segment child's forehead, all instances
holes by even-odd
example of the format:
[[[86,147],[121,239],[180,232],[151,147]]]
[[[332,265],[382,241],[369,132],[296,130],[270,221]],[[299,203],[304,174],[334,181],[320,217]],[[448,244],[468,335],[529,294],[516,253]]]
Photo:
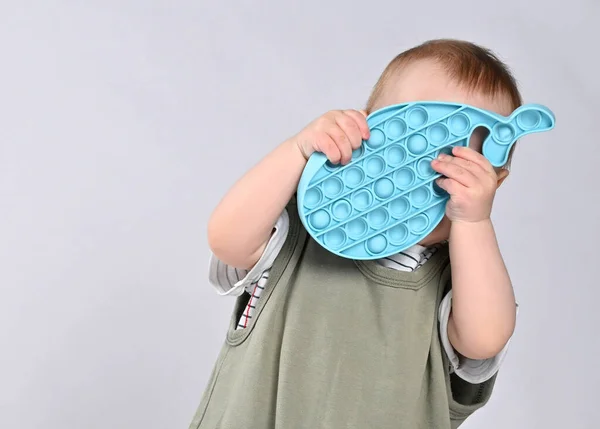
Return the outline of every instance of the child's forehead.
[[[510,96],[501,94],[496,95],[488,94],[476,89],[471,89],[463,85],[451,76],[438,64],[431,60],[420,60],[403,65],[401,70],[394,74],[385,82],[381,93],[372,110],[376,110],[390,105],[418,101],[437,101],[467,104],[508,116],[512,111]]]

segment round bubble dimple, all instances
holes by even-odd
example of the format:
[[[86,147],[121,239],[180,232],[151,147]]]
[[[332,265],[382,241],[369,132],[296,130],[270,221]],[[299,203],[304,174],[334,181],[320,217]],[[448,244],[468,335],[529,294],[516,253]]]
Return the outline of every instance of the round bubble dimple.
[[[429,225],[429,220],[427,216],[423,214],[420,214],[408,220],[408,226],[414,234],[419,234],[427,229]]]
[[[385,161],[382,157],[378,156],[372,156],[365,161],[365,169],[368,176],[374,177],[380,174],[384,171],[386,166]]]
[[[374,192],[377,197],[381,199],[385,199],[389,197],[393,194],[394,190],[394,184],[392,180],[388,178],[384,177],[384,178],[379,179],[375,182],[374,187]]]
[[[435,170],[433,170],[431,166],[432,158],[426,157],[419,160],[416,167],[417,173],[421,178],[426,179],[431,177],[435,175],[436,174]]]
[[[407,155],[405,149],[398,145],[394,145],[387,149],[386,154],[386,158],[389,164],[393,167],[400,165],[401,163],[405,161]]]
[[[404,225],[400,224],[393,227],[388,231],[388,235],[389,239],[392,244],[399,245],[403,243],[408,237],[409,233],[408,228]]]
[[[428,145],[426,137],[420,134],[415,134],[408,138],[407,147],[410,152],[415,155],[419,155],[426,152]]]
[[[356,160],[361,157],[364,153],[364,146],[362,145],[356,149],[352,152],[352,160]]]
[[[410,210],[410,204],[407,198],[401,197],[394,200],[389,204],[389,208],[391,213],[393,217],[399,219],[407,215]]]
[[[400,138],[406,133],[407,129],[406,123],[402,119],[396,118],[398,119],[393,119],[387,122],[385,127],[387,134],[390,138],[394,140]]]
[[[429,140],[433,145],[437,146],[446,142],[449,136],[449,129],[443,124],[439,123],[435,124],[428,129]]]
[[[409,126],[413,128],[417,128],[422,126],[426,124],[428,120],[428,115],[426,110],[420,107],[416,107],[412,109],[407,113],[407,118]]]
[[[370,136],[366,144],[370,147],[374,149],[378,148],[385,143],[385,135],[382,130],[378,129],[374,129],[370,131]]]
[[[435,157],[437,157],[441,154],[452,155],[452,152],[453,146],[447,146],[440,149],[440,150],[435,153]]]
[[[413,206],[419,208],[425,206],[429,202],[431,195],[430,191],[427,187],[421,186],[410,193],[409,197]]]
[[[389,215],[386,209],[382,207],[380,207],[368,213],[367,218],[370,226],[376,229],[382,227],[387,223],[389,219]]]
[[[458,135],[456,136],[461,136],[467,133],[470,127],[470,119],[466,115],[462,113],[458,113],[450,118],[449,123],[450,128],[453,134]]]
[[[341,247],[345,243],[346,239],[346,234],[342,228],[337,228],[325,234],[324,239],[324,243],[328,246],[334,249]]]
[[[524,130],[530,130],[536,128],[540,123],[542,118],[540,112],[533,110],[527,110],[520,113],[517,117],[517,124]]]
[[[415,179],[415,175],[412,169],[405,167],[395,172],[394,177],[394,181],[396,185],[401,189],[406,189],[412,185]]]
[[[345,200],[341,200],[334,203],[332,207],[332,213],[333,217],[339,221],[346,220],[352,214],[352,209],[351,204]]]
[[[323,190],[325,195],[330,198],[334,198],[340,194],[341,194],[344,188],[344,185],[341,179],[337,177],[331,177],[324,181],[323,185]]]
[[[330,163],[332,162],[328,160],[327,162],[326,160],[325,167],[326,169],[332,171],[339,167],[340,165],[341,164],[336,164]]]
[[[352,203],[355,208],[359,210],[363,210],[367,208],[372,204],[373,198],[372,194],[367,189],[363,189],[356,192],[352,197]]]
[[[387,241],[384,235],[378,235],[369,239],[366,244],[366,250],[372,255],[377,255],[382,253],[387,247]]]
[[[309,209],[311,209],[315,207],[320,203],[322,199],[322,194],[321,192],[318,188],[314,187],[307,190],[304,196],[304,206]]]
[[[515,131],[511,125],[498,123],[493,129],[493,133],[494,139],[498,142],[503,144],[507,144],[512,142],[515,136]]]
[[[330,217],[329,213],[325,210],[322,209],[317,211],[310,215],[309,223],[313,229],[320,230],[326,228],[330,222]]]
[[[365,176],[363,170],[356,166],[352,166],[343,171],[343,175],[345,183],[350,187],[355,187],[360,185],[363,181]]]
[[[432,182],[431,183],[431,189],[434,196],[435,197],[444,197],[448,195],[446,191],[439,187],[439,185],[434,181]]]
[[[349,237],[356,240],[364,236],[368,230],[368,224],[363,218],[358,218],[353,220],[346,225],[346,230]]]

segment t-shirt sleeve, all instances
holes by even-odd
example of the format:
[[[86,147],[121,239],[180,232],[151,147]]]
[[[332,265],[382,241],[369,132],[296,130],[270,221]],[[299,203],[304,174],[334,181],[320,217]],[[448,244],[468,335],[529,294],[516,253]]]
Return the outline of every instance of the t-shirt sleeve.
[[[258,281],[261,276],[266,270],[270,269],[282,248],[286,240],[289,228],[289,216],[285,209],[278,219],[274,227],[274,231],[260,259],[250,270],[245,270],[229,266],[221,261],[212,253],[209,262],[209,281],[220,295],[226,295],[237,296],[242,295],[247,286]]]
[[[454,349],[450,342],[448,335],[448,326],[451,309],[452,299],[452,289],[446,295],[442,301],[439,308],[440,334],[442,345],[445,352],[448,357],[453,372],[464,381],[473,384],[479,384],[490,380],[498,371],[507,353],[510,343],[510,339],[503,349],[495,356],[489,359],[479,360],[467,358],[459,355]]]

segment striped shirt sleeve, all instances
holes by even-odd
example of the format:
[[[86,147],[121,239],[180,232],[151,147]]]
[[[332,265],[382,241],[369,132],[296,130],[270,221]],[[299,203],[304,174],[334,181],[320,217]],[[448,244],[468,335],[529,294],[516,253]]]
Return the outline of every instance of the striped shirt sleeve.
[[[451,344],[448,335],[448,324],[451,310],[452,296],[452,290],[450,290],[441,302],[439,309],[440,335],[443,348],[449,359],[453,372],[462,379],[467,382],[473,384],[479,384],[489,380],[497,373],[507,353],[510,343],[510,339],[503,349],[495,356],[491,358],[482,360],[471,359],[460,356],[454,349]]]
[[[209,281],[220,295],[226,295],[237,296],[241,295],[248,286],[257,282],[265,271],[270,269],[283,246],[287,237],[289,226],[289,218],[286,210],[284,210],[278,219],[274,227],[274,231],[261,257],[252,269],[248,270],[244,270],[227,265],[218,259],[215,255],[211,254],[209,265]]]

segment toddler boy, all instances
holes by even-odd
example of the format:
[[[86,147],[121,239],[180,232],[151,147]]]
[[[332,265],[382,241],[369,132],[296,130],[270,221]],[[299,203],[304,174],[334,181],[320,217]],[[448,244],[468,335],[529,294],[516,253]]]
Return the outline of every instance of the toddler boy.
[[[499,250],[490,216],[495,192],[508,175],[508,166],[495,169],[480,153],[487,130],[479,129],[472,134],[468,148],[457,148],[433,161],[432,168],[442,175],[436,184],[451,195],[443,222],[422,242],[398,254],[375,261],[354,261],[332,255],[308,236],[297,215],[295,192],[307,159],[316,151],[324,153],[332,163],[349,163],[353,152],[369,137],[366,115],[385,106],[422,100],[465,103],[507,116],[523,103],[514,79],[504,64],[488,50],[468,42],[435,39],[400,54],[387,66],[372,92],[365,111],[348,110],[328,112],[273,150],[233,186],[212,214],[207,232],[212,253],[209,277],[220,294],[238,296],[227,337],[190,428],[311,429],[328,428],[455,428],[490,399],[497,374],[514,329],[517,308],[511,282]]]

